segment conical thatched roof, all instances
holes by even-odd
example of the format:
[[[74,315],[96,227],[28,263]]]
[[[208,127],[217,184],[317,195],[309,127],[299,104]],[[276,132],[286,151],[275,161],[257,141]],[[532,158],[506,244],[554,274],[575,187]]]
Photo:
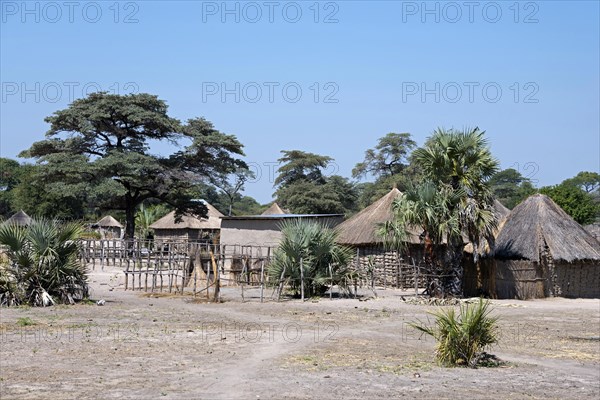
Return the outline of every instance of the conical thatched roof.
[[[107,215],[97,222],[95,225],[105,228],[110,227],[114,227],[123,228],[123,225],[119,223],[116,219],[109,215]]]
[[[354,245],[364,245],[369,244],[382,243],[382,239],[376,234],[379,225],[384,223],[393,219],[392,203],[401,193],[396,187],[387,194],[344,222],[337,226],[337,230],[339,231],[338,242],[343,244]],[[414,232],[408,240],[412,243],[419,243],[418,233]]]
[[[187,215],[183,215],[180,223],[175,223],[175,210],[169,213],[151,225],[150,228],[155,229],[186,229],[209,230],[220,229],[222,213],[208,203],[204,203],[208,210],[207,214],[207,218],[198,218],[194,216]]]
[[[514,208],[507,218],[496,240],[496,254],[497,258],[516,259],[525,259],[539,263],[540,253],[546,245],[553,260],[571,262],[578,260],[600,260],[600,243],[547,196],[541,194],[537,194],[530,197]]]
[[[505,219],[507,217],[511,210],[509,209],[496,199],[495,199],[493,204],[493,208],[495,216],[496,216],[499,223]]]
[[[20,210],[20,211],[11,216],[11,217],[4,222],[7,224],[15,224],[21,226],[26,226],[32,223],[32,218],[27,215],[23,210]]]
[[[264,211],[261,215],[280,215],[287,214],[275,201],[268,209]]]

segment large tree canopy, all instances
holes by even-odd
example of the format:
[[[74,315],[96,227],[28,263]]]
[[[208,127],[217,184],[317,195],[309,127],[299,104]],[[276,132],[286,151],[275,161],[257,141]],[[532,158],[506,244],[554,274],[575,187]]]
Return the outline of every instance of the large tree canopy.
[[[328,157],[296,150],[282,152],[284,156],[278,160],[282,165],[278,170],[279,174],[275,180],[276,190],[275,194],[280,205],[296,213],[317,214],[352,212],[355,208],[357,196],[355,186],[347,179],[338,175],[326,176],[324,172],[332,160]]]
[[[593,197],[583,189],[568,182],[564,182],[559,185],[544,187],[540,189],[540,193],[547,195],[563,209],[568,214],[579,223],[583,225],[592,223],[600,217],[600,206],[595,202]]]
[[[146,199],[157,199],[174,207],[179,215],[187,211],[204,216],[207,208],[200,202],[194,201],[194,187],[201,182],[206,182],[246,166],[237,156],[243,155],[242,144],[233,136],[224,134],[216,130],[210,122],[201,118],[189,119],[185,125],[168,115],[166,102],[153,95],[145,94],[118,95],[103,93],[94,93],[85,98],[74,101],[68,108],[56,112],[45,120],[51,125],[45,140],[33,144],[31,148],[21,153],[21,157],[34,157],[42,168],[41,173],[48,182],[61,182],[65,191],[86,191],[90,199],[100,208],[124,210],[126,215],[126,238],[132,238],[135,231],[135,209]],[[150,153],[150,145],[161,141],[181,149],[167,157]]]
[[[490,187],[495,198],[499,200],[502,204],[511,209],[531,195],[535,193],[536,190],[529,179],[525,177],[519,172],[513,168],[509,168],[498,172],[491,177],[489,181]]]
[[[357,164],[352,171],[352,176],[355,178],[363,177],[368,174],[372,174],[376,177],[388,176],[398,174],[402,172],[408,164],[408,157],[412,149],[416,146],[416,142],[411,139],[410,133],[388,133],[387,135],[379,139],[375,148],[366,150],[364,161]]]

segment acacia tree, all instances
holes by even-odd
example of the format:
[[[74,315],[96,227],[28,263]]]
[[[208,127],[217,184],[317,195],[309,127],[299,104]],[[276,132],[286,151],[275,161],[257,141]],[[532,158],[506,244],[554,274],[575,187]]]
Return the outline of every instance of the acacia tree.
[[[235,156],[243,156],[242,145],[233,135],[226,135],[216,130],[210,122],[202,118],[190,119],[184,125],[168,115],[166,102],[153,95],[147,94],[117,95],[105,93],[94,93],[85,98],[76,100],[66,109],[57,111],[45,120],[51,125],[45,140],[34,143],[31,148],[21,153],[21,157],[34,157],[42,168],[40,172],[47,182],[60,182],[64,191],[86,191],[91,200],[100,208],[125,210],[126,219],[126,238],[133,238],[135,231],[135,208],[147,199],[158,199],[174,207],[178,216],[186,212],[206,216],[206,207],[200,202],[194,201],[194,186],[210,178],[247,166]],[[180,150],[166,157],[152,154],[150,150],[150,142],[163,142],[181,147]]]
[[[387,135],[379,139],[378,143],[374,149],[368,149],[365,153],[365,157],[363,162],[357,164],[352,171],[352,176],[355,178],[363,177],[369,173],[377,177],[396,175],[400,173],[408,166],[408,158],[411,150],[416,147],[416,142],[411,139],[410,133],[388,133]]]
[[[352,171],[352,177],[356,179],[364,178],[370,175],[375,178],[375,182],[365,182],[358,185],[360,196],[358,200],[361,207],[368,207],[373,201],[389,192],[392,187],[396,187],[403,191],[409,188],[414,182],[418,181],[418,169],[415,164],[411,162],[411,151],[416,147],[416,143],[411,137],[410,133],[389,133],[383,137],[379,138],[376,147],[366,150],[364,160],[356,164]]]
[[[525,199],[536,192],[536,190],[529,179],[522,176],[520,172],[512,168],[510,168],[498,172],[491,177],[489,181],[489,185],[493,193],[494,197],[500,201],[504,205],[510,209],[514,208],[518,204]]]
[[[279,174],[275,180],[276,191],[275,195],[280,205],[297,213],[342,213],[351,211],[355,208],[356,192],[354,185],[345,178],[337,175],[327,176],[323,173],[333,160],[329,157],[296,150],[281,152],[285,155],[278,160],[282,165],[278,170]]]

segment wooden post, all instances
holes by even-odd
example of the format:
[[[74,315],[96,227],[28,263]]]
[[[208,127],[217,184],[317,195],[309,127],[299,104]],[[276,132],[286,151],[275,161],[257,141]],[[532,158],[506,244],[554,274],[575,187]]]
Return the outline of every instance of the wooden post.
[[[332,295],[334,283],[333,280],[332,268],[330,263],[329,262],[328,266],[330,278],[331,283],[330,290],[330,294],[329,296],[331,301],[332,299]]]
[[[415,268],[414,284],[415,286],[415,296],[418,296],[418,284],[419,274],[419,270],[418,266],[414,263],[414,259],[413,262],[413,264]]]
[[[384,288],[382,289],[386,290],[387,288],[387,258],[384,253],[383,260],[383,278]]]
[[[303,258],[301,258],[300,261],[300,268],[301,286],[301,300],[303,301],[305,300],[304,293],[304,279],[303,262]]]
[[[220,299],[220,278],[218,269],[217,264],[215,260],[213,251],[211,249],[210,253],[213,270],[214,274],[215,286],[213,300],[214,302],[218,302]]]
[[[242,254],[242,260],[243,268],[242,270],[240,283],[241,285],[241,290],[242,302],[246,301],[245,300],[244,295],[244,277],[246,270],[247,263],[246,259]]]
[[[285,265],[282,271],[282,272],[282,273],[280,277],[279,286],[278,296],[277,301],[281,300],[280,299],[281,294],[283,287],[284,282],[283,280],[285,272]]]
[[[262,260],[261,263],[260,282],[260,300],[261,304],[263,302],[264,284],[264,260]]]
[[[125,290],[129,289],[128,288],[128,284],[129,266],[129,259],[127,259],[126,262],[126,268],[124,272],[125,272]]]

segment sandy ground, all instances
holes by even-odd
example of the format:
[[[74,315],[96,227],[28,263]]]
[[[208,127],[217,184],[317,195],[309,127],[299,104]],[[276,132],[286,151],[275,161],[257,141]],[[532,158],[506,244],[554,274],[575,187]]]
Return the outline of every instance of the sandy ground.
[[[430,338],[422,337],[407,324],[415,320],[427,321],[427,313],[436,307],[409,304],[403,300],[407,294],[394,290],[378,290],[378,297],[364,301],[349,299],[290,300],[260,303],[257,291],[246,292],[252,297],[242,304],[238,290],[224,290],[224,303],[208,304],[193,301],[190,296],[151,296],[123,290],[122,276],[117,269],[108,269],[91,274],[92,298],[106,300],[106,305],[85,304],[40,308],[20,307],[0,310],[0,399],[33,398],[250,399],[464,398],[477,399],[596,399],[600,397],[600,300],[554,299],[531,301],[493,301],[495,314],[500,316],[501,342],[490,351],[506,362],[503,367],[471,369],[437,367],[433,360],[434,343]]]

